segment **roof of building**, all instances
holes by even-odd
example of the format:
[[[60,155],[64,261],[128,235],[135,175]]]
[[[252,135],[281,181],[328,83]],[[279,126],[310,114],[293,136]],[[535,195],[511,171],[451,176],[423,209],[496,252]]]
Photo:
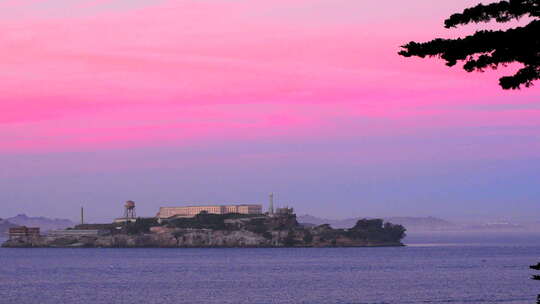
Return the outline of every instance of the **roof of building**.
[[[162,208],[174,208],[193,207],[218,207],[237,206],[262,206],[262,204],[217,204],[213,205],[191,205],[173,206],[169,206],[159,207]]]

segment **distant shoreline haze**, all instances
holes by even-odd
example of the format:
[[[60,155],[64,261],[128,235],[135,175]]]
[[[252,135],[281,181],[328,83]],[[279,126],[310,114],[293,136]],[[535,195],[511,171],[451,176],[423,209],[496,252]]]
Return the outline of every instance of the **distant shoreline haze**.
[[[508,221],[501,221],[455,222],[449,221],[435,217],[382,217],[383,220],[396,224],[401,224],[406,228],[408,233],[427,232],[533,232],[540,232],[540,221],[536,222],[516,223]],[[0,221],[0,233],[6,232],[8,228],[16,225],[34,227],[39,227],[44,231],[62,229],[75,226],[80,223],[80,219],[76,221],[65,219],[53,219],[45,217],[34,217],[20,214],[14,217],[2,218]],[[306,214],[301,215],[297,215],[298,222],[303,224],[316,225],[329,224],[334,228],[351,228],[359,219],[366,218],[378,218],[376,217],[361,217],[341,219],[327,219]],[[113,220],[103,220],[101,221],[85,221],[88,223],[109,223]]]

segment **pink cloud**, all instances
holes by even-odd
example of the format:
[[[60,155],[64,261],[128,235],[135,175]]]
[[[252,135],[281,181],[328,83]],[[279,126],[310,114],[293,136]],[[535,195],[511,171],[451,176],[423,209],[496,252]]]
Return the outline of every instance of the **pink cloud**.
[[[26,11],[24,19],[3,18],[0,22],[6,33],[0,38],[0,71],[3,81],[0,92],[0,149],[11,152],[93,150],[114,149],[127,146],[137,147],[178,146],[224,138],[235,140],[256,140],[264,138],[308,139],[318,137],[403,135],[462,126],[537,126],[539,112],[530,109],[501,111],[467,109],[472,105],[528,104],[538,94],[536,89],[517,92],[501,92],[497,86],[497,77],[510,71],[466,75],[459,68],[449,69],[440,61],[405,59],[396,55],[400,45],[412,39],[430,38],[436,33],[442,33],[442,18],[455,7],[465,6],[471,2],[434,5],[425,1],[414,2],[411,11],[397,0],[388,15],[378,14],[379,5],[354,1],[297,1],[278,1],[171,1],[156,5],[117,6],[113,9],[102,9],[115,1],[78,2],[72,7],[81,14],[70,17],[51,7],[55,14],[48,15],[36,8],[38,0],[26,8],[13,2],[4,3],[0,8]],[[90,7],[102,7],[91,14],[82,14]],[[448,35],[456,35],[464,32],[449,31]]]

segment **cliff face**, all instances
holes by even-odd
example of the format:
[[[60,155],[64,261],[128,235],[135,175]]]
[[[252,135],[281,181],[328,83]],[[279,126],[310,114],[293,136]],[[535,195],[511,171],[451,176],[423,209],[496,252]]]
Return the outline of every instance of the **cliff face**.
[[[51,236],[25,237],[9,240],[2,245],[6,247],[149,247],[180,248],[221,247],[348,247],[371,246],[402,246],[401,241],[403,235],[392,235],[377,223],[371,226],[365,223],[354,227],[348,230],[334,229],[327,225],[323,225],[312,228],[305,228],[296,223],[296,216],[225,219],[216,222],[216,217],[202,219],[198,224],[189,219],[190,226],[212,226],[214,229],[183,227],[188,221],[183,220],[150,227],[139,231],[133,227],[121,233],[111,233],[107,235],[83,236]]]
[[[173,229],[175,230],[136,235],[123,234],[103,236],[55,236],[25,237],[6,241],[2,246],[7,247],[100,247],[109,248],[140,247],[173,248],[232,247],[347,247],[370,246],[401,246],[401,242],[388,242],[356,240],[345,237],[340,237],[326,240],[320,236],[314,236],[310,242],[303,241],[307,234],[300,232],[280,231],[273,231],[270,238],[248,231],[214,231],[202,229]]]

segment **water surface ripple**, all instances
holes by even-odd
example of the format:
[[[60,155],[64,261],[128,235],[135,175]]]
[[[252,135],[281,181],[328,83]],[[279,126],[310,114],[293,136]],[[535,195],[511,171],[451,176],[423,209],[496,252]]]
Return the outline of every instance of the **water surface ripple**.
[[[534,244],[494,245],[458,245],[450,246],[431,244],[399,248],[247,249],[0,249],[0,303],[38,303],[42,304],[79,303],[103,304],[108,303],[336,303],[364,304],[389,303],[533,303],[540,285],[528,278],[532,273],[526,266],[540,261],[540,247]]]

